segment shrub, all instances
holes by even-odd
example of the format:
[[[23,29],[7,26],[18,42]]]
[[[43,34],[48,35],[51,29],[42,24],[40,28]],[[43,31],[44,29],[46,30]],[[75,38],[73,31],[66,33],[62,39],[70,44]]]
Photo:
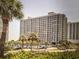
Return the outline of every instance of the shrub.
[[[6,55],[6,59],[79,59],[79,51],[67,52],[49,52],[51,53],[47,52],[43,53],[29,52],[21,51],[17,53],[10,53]]]
[[[73,49],[77,48],[77,46],[69,41],[65,40],[62,40],[58,42],[60,43],[57,45],[58,50],[59,49]]]

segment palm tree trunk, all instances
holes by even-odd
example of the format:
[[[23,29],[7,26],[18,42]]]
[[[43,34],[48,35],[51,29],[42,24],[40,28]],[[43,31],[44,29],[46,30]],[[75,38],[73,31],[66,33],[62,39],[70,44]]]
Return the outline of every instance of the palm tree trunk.
[[[33,40],[30,45],[31,46],[31,50],[32,52],[32,48]]]
[[[22,50],[24,45],[23,42],[22,40],[22,42]]]
[[[9,25],[8,20],[7,18],[2,18],[3,24],[2,33],[0,41],[0,57],[2,57],[3,59],[4,55],[4,46],[6,38],[7,28],[8,30],[8,23]]]

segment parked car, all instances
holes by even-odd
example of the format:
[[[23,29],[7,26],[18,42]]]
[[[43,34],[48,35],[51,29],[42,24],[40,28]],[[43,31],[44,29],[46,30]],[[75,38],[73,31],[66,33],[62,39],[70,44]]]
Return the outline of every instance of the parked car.
[[[38,48],[41,49],[45,49],[47,47],[44,45],[42,45]]]
[[[14,50],[18,50],[22,48],[21,47],[18,47],[14,48]]]

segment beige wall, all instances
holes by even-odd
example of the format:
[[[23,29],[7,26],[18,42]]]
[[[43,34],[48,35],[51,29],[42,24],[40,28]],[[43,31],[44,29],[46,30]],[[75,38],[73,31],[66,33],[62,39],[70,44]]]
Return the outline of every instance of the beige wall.
[[[73,43],[79,43],[79,40],[67,40]]]

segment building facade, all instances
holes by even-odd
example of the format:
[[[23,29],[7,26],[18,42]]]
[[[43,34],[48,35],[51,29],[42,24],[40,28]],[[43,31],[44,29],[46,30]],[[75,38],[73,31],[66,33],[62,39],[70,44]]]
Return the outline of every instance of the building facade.
[[[49,40],[47,41],[51,43],[54,42],[59,42],[61,40],[67,39],[67,17],[63,14],[58,14],[53,12],[49,12],[47,16],[38,17],[24,20],[21,20],[20,25],[20,35],[23,35],[28,36],[28,33],[33,33],[31,32],[38,33],[38,35],[39,39],[43,42],[45,42],[45,40]]]
[[[74,43],[79,43],[79,22],[69,22],[68,25],[68,36],[67,36],[69,41],[73,42]]]

